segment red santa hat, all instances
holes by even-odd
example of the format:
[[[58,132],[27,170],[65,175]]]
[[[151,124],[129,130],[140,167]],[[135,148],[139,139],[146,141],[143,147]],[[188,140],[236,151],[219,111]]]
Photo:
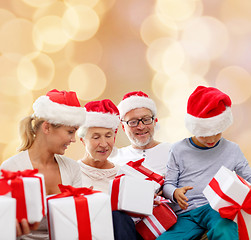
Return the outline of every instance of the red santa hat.
[[[84,124],[79,128],[78,132],[78,136],[80,137],[84,137],[85,133],[85,129],[91,127],[99,127],[110,128],[114,130],[115,131],[117,130],[120,122],[119,116],[119,112],[116,106],[112,101],[108,99],[103,99],[105,100],[97,101],[93,101],[89,102],[85,105],[86,111],[86,120]]]
[[[34,102],[33,107],[34,112],[33,115],[39,118],[43,118],[49,122],[53,124],[60,124],[68,126],[79,126],[83,124],[85,120],[86,112],[85,114],[85,109],[81,107],[79,101],[75,92],[71,91],[67,92],[68,91],[59,91],[55,89],[50,91],[45,95],[41,96]]]
[[[187,112],[186,116],[185,121],[186,126],[189,131],[196,136],[201,136],[203,137],[216,135],[222,132],[230,126],[233,122],[233,118],[231,110],[231,100],[229,96],[217,89],[213,87],[209,87],[199,86],[195,90],[190,96],[188,100],[187,107]]]
[[[156,116],[157,112],[157,109],[155,104],[153,100],[149,98],[147,94],[141,91],[133,91],[135,92],[130,92],[124,95],[123,100],[119,103],[117,107],[118,107],[120,115],[120,118],[123,119],[127,112],[137,108],[146,108],[151,110],[154,116]]]

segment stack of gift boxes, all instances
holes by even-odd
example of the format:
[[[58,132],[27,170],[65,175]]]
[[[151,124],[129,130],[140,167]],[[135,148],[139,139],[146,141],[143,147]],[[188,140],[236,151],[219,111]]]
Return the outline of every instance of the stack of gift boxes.
[[[110,189],[111,193],[111,197],[112,209],[126,211],[130,215],[134,217],[140,217],[140,220],[136,224],[136,229],[143,239],[150,240],[154,240],[173,225],[177,222],[177,217],[170,207],[166,204],[166,200],[162,198],[162,202],[159,206],[154,206],[154,201],[155,195],[161,188],[164,182],[164,177],[150,169],[148,166],[143,165],[144,158],[134,162],[131,161],[121,167],[115,179],[111,183]]]
[[[14,172],[2,170],[2,174],[0,180],[0,211],[1,215],[0,222],[1,239],[16,239],[16,220],[27,219],[29,223],[40,222],[47,213],[48,217],[50,239],[60,240],[65,239],[114,239],[112,219],[112,210],[118,210],[125,211],[129,214],[141,216],[141,220],[136,224],[136,228],[143,238],[151,240],[156,238],[173,225],[177,221],[177,217],[170,207],[164,202],[157,206],[154,206],[154,195],[163,183],[163,177],[154,172],[142,165],[142,161],[132,163],[132,162],[121,168],[119,175],[110,183],[110,195],[87,188],[74,188],[70,186],[59,185],[61,193],[46,198],[45,193],[44,177],[35,170],[29,170]],[[215,176],[203,192],[213,209],[220,212],[221,216],[236,221],[238,225],[239,235],[241,240],[250,239],[251,233],[251,185],[233,172],[224,167],[222,167]]]
[[[27,219],[30,224],[37,222],[40,222],[46,213],[45,188],[44,182],[44,178],[42,174],[38,174],[38,170],[29,170],[13,172],[9,171],[1,170],[2,174],[0,180],[1,196],[0,200],[1,202],[0,206],[2,211],[1,218],[0,230],[2,239],[16,239],[16,218],[19,222],[23,219]]]
[[[84,240],[99,239],[107,239],[112,240],[114,239],[111,208],[110,195],[87,188],[74,188],[70,186],[59,185],[60,189],[62,193],[47,197],[45,189],[44,178],[42,174],[38,174],[36,170],[29,170],[13,172],[2,170],[2,174],[0,180],[0,210],[1,214],[0,223],[0,227],[1,239],[7,239],[9,240],[16,239],[16,218],[19,222],[23,219],[27,219],[29,223],[40,222],[45,215],[48,214],[48,227],[51,240],[74,239]]]

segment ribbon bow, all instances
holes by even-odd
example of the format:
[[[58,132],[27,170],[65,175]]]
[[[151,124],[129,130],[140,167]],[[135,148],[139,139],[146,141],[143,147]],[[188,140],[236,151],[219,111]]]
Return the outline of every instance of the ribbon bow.
[[[32,177],[36,174],[38,173],[38,169],[29,169],[22,171],[18,171],[14,172],[2,169],[1,168],[2,175],[5,180],[12,180],[18,177]]]
[[[142,164],[145,159],[146,158],[143,158],[139,160],[134,162],[132,161],[130,161],[126,164],[132,167],[138,171],[142,173],[148,177],[147,180],[151,180],[155,181],[161,185],[163,185],[164,181],[163,176],[160,175],[143,166]]]
[[[45,214],[44,204],[44,200],[43,195],[44,197],[42,181],[40,177],[34,175],[38,173],[38,169],[27,169],[23,171],[18,171],[14,172],[2,169],[1,170],[3,179],[0,179],[0,187],[1,189],[0,194],[5,193],[5,194],[11,191],[11,193],[12,197],[16,199],[16,215],[19,222],[24,218],[27,219],[27,208],[25,198],[25,194],[23,181],[22,177],[31,177],[38,178],[39,180],[41,191],[42,213],[43,217]],[[10,181],[10,184],[8,184],[8,181]]]
[[[219,184],[215,178],[213,178],[209,185],[222,199],[232,204],[232,205],[225,207],[220,208],[219,211],[221,217],[226,218],[233,220],[237,215],[237,220],[239,232],[239,239],[242,240],[249,240],[248,232],[247,229],[241,210],[243,210],[249,214],[251,214],[251,192],[250,190],[245,199],[241,205],[236,202],[231,198],[224,193],[222,191]],[[246,183],[244,179],[237,175],[238,177],[241,181],[243,183],[251,189],[251,186],[250,186]]]
[[[90,195],[94,193],[98,193],[101,191],[96,191],[89,188],[75,188],[69,185],[65,185],[59,184],[58,186],[60,189],[61,193],[58,194],[51,197],[47,198],[47,201],[53,199],[67,197],[71,196],[74,198],[78,229],[78,239],[81,240],[90,240],[92,239],[91,226],[89,212],[88,203],[86,197],[83,195]],[[48,218],[50,237],[51,238],[50,222],[49,213],[49,207],[48,210]]]
[[[80,196],[81,194],[86,195],[92,195],[90,194],[101,192],[99,191],[93,190],[89,188],[84,187],[80,188],[76,188],[71,186],[72,185],[65,185],[59,184],[58,186],[61,192],[62,193],[55,196],[61,197],[63,194],[63,197],[72,196]]]

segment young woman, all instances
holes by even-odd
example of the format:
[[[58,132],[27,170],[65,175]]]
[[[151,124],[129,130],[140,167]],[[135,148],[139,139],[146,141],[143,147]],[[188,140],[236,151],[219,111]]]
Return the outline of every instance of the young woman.
[[[20,123],[20,133],[22,141],[21,145],[19,149],[20,153],[8,159],[2,163],[1,168],[6,170],[15,171],[29,169],[38,169],[39,173],[43,174],[45,179],[46,195],[61,193],[57,184],[71,185],[75,187],[81,187],[81,173],[78,164],[74,161],[62,155],[70,144],[75,141],[75,134],[78,128],[85,120],[85,109],[81,107],[75,92],[59,91],[55,89],[50,91],[44,96],[40,96],[33,105],[34,114],[25,118]],[[22,236],[18,239],[49,239],[46,218],[42,219],[41,223],[36,223],[32,225],[28,224],[27,220],[22,219],[21,223],[17,223],[17,236]]]

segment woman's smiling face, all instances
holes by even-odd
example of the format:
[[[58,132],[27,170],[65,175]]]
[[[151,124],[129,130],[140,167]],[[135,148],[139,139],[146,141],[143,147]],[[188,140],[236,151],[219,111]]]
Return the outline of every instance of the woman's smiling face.
[[[100,127],[89,127],[87,131],[85,136],[82,140],[85,146],[87,154],[88,154],[88,158],[92,158],[95,161],[106,161],[109,156],[111,153],[114,146],[115,138],[115,133],[113,129]]]

